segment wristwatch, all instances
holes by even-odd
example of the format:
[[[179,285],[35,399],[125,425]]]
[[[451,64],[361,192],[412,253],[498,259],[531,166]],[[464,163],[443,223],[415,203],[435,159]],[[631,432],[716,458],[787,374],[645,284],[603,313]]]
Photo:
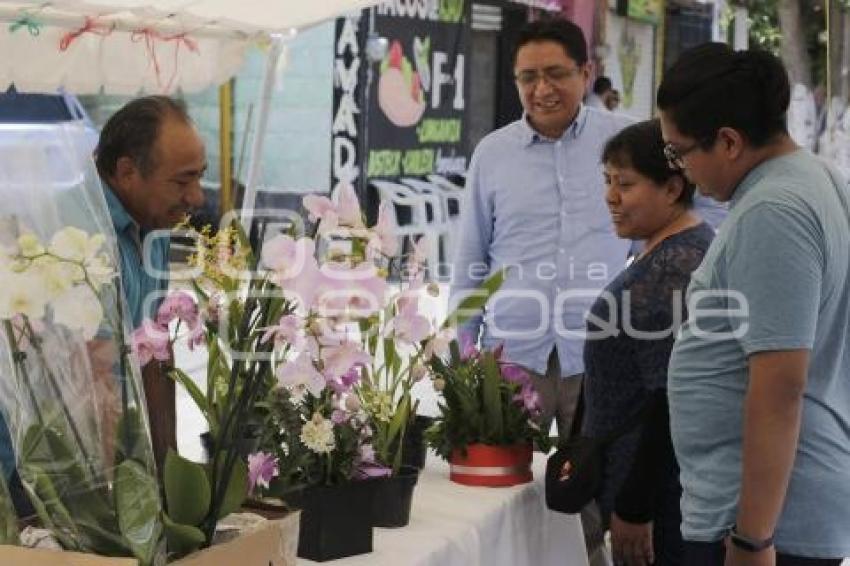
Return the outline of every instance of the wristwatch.
[[[748,552],[759,552],[772,546],[774,538],[773,535],[763,540],[759,540],[750,538],[738,533],[736,524],[732,529],[729,536],[732,543],[737,547]]]

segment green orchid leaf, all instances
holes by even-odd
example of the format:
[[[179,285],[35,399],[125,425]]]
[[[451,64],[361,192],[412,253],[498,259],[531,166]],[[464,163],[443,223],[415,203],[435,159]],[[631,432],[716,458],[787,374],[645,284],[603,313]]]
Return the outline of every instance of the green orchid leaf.
[[[80,534],[71,515],[62,503],[49,477],[42,469],[35,465],[22,465],[19,470],[23,484],[42,524],[51,531],[65,549],[80,551],[84,550],[80,542]]]
[[[493,274],[459,304],[457,308],[448,316],[443,324],[443,328],[460,325],[476,315],[483,309],[490,297],[498,291],[504,282],[505,274],[505,270],[501,269]]]
[[[8,489],[4,476],[0,473],[0,545],[19,545],[19,534],[17,522],[17,516]]]
[[[205,418],[209,421],[209,406],[206,397],[200,389],[188,375],[178,368],[173,368],[168,372],[168,376],[176,382],[182,385],[198,407]]]
[[[121,534],[109,528],[113,527],[117,530],[117,523],[105,524],[75,517],[76,526],[80,534],[80,539],[82,542],[82,547],[88,552],[105,556],[121,556],[128,557],[133,555],[133,552]]]
[[[114,485],[113,485],[119,530],[142,565],[151,564],[159,544],[163,528],[160,521],[161,509],[158,484],[155,477],[136,461],[126,460],[116,467]]]
[[[116,437],[117,439],[116,454],[115,458],[117,463],[127,460],[145,461],[148,457],[145,443],[143,441],[146,437],[146,433],[139,409],[130,406],[123,414],[118,423]]]
[[[166,506],[170,517],[178,523],[189,525],[198,525],[207,515],[210,509],[211,489],[203,465],[185,459],[170,449],[166,456],[163,476],[166,499]]]
[[[184,556],[200,548],[205,542],[205,535],[201,530],[194,526],[176,523],[169,518],[167,514],[163,514],[163,519],[167,543],[168,552],[178,557]]]
[[[232,473],[227,484],[227,488],[217,518],[220,519],[240,509],[248,494],[248,470],[246,462],[238,458],[234,464]]]
[[[484,352],[482,356],[482,363],[484,371],[482,383],[482,391],[485,417],[488,433],[488,435],[494,438],[501,438],[503,435],[504,426],[503,428],[501,389],[501,376],[497,361],[491,352]]]

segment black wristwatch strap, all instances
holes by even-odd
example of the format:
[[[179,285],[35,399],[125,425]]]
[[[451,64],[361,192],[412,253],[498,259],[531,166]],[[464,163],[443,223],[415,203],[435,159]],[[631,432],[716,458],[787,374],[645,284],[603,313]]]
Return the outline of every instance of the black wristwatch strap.
[[[772,535],[769,538],[761,540],[752,539],[738,533],[737,530],[737,526],[734,526],[730,533],[730,541],[737,547],[748,552],[759,552],[772,546],[774,539]]]

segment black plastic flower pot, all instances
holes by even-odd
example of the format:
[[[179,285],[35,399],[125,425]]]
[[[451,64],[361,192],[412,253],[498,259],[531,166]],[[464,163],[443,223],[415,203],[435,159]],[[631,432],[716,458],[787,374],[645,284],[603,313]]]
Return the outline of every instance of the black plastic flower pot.
[[[405,527],[409,522],[412,505],[412,499],[415,486],[418,480],[419,469],[411,466],[402,466],[397,475],[390,477],[373,480],[374,488],[374,496],[372,502],[372,524],[376,527],[392,528]]]
[[[319,562],[372,552],[373,537],[371,515],[373,491],[373,481],[354,481],[349,483],[335,486],[313,486],[288,494],[285,498],[286,503],[301,510],[298,551],[298,557]]]
[[[420,469],[424,468],[427,455],[427,446],[424,435],[425,430],[433,424],[435,418],[419,415],[417,415],[406,431],[403,444],[402,455],[402,464],[408,466],[412,466]]]

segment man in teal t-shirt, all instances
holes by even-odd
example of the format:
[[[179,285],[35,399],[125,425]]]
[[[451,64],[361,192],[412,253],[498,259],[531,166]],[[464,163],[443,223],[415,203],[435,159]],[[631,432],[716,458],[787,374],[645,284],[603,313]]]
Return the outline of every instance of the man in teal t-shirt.
[[[104,185],[105,196],[117,237],[123,293],[135,327],[139,326],[144,318],[152,318],[168,284],[168,231],[204,202],[200,181],[206,167],[205,149],[201,139],[182,105],[165,96],[150,96],[132,100],[112,116],[103,127],[95,154],[97,168]],[[159,362],[152,362],[142,369],[156,463],[161,466],[167,447],[176,448],[175,383],[160,372]]]
[[[730,204],[729,213],[699,268],[693,272],[688,292],[688,319],[674,345],[668,373],[671,434],[681,471],[684,563],[692,566],[837,566],[850,552],[850,204],[850,192],[844,179],[810,153],[797,147],[788,135],[785,119],[791,93],[786,71],[776,56],[760,51],[735,52],[725,44],[706,44],[685,52],[666,75],[657,95],[666,155],[671,166],[682,169],[703,193]]]

